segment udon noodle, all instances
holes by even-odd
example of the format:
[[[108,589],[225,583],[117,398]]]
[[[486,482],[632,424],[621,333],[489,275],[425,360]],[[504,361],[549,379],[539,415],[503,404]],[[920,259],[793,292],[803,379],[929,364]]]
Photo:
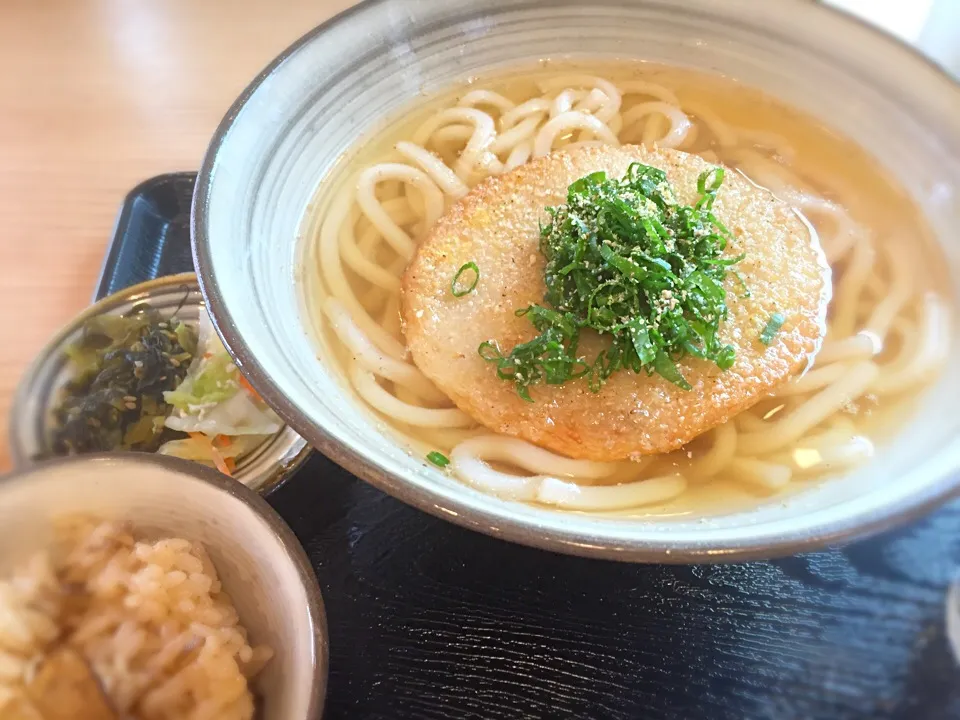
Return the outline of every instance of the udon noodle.
[[[325,180],[304,228],[317,276],[307,289],[317,324],[332,334],[346,378],[360,400],[398,431],[415,454],[437,450],[449,455],[454,476],[474,487],[507,498],[576,510],[621,511],[650,506],[668,510],[677,498],[721,486],[724,494],[751,497],[784,493],[800,483],[855,467],[872,457],[877,428],[901,412],[898,400],[929,381],[946,356],[949,312],[935,285],[918,283],[916,268],[927,243],[922,223],[866,158],[851,160],[844,172],[831,171],[819,160],[832,151],[824,129],[753,91],[729,86],[726,94],[689,91],[721,80],[669,70],[660,73],[611,71],[603,76],[543,69],[517,78],[476,84],[435,102],[413,122],[384,133],[367,163],[347,162],[337,182]],[[835,277],[827,337],[811,369],[750,410],[707,433],[681,451],[636,462],[605,463],[570,459],[515,438],[490,433],[453,405],[411,362],[404,344],[398,313],[401,276],[426,231],[448,207],[483,179],[554,151],[587,144],[654,144],[693,153],[735,168],[797,208],[815,227]],[[853,186],[873,201],[857,218],[850,209]],[[895,205],[900,213],[895,222],[872,222],[879,205]],[[761,120],[778,111],[785,121],[764,127]]]

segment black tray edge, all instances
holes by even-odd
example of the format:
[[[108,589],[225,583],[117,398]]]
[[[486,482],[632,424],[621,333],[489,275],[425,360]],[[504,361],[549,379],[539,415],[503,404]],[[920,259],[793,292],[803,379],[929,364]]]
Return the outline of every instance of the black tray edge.
[[[135,197],[151,190],[154,186],[180,179],[191,179],[196,177],[196,171],[176,171],[152,176],[140,182],[124,195],[110,234],[110,240],[98,276],[91,302],[96,302],[109,294],[110,282],[108,270],[116,265],[122,244],[122,236],[120,231],[129,221],[132,206],[132,202]]]

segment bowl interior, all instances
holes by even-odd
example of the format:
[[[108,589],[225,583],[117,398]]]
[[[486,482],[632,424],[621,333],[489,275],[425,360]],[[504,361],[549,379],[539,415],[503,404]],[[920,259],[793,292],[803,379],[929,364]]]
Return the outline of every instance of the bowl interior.
[[[178,537],[201,542],[212,558],[224,588],[233,601],[252,641],[269,645],[275,654],[255,684],[264,699],[264,720],[283,720],[318,717],[326,678],[326,645],[323,609],[315,579],[299,544],[274,511],[253,493],[231,480],[186,461],[143,455],[127,457],[116,455],[53,461],[0,481],[0,575],[48,544],[52,536],[50,519],[76,513],[131,523],[138,535]]]
[[[201,283],[221,336],[263,394],[307,440],[353,471],[404,500],[457,522],[527,543],[580,553],[639,559],[683,560],[695,557],[744,557],[786,552],[880,526],[939,499],[952,489],[960,454],[960,420],[950,407],[960,394],[960,379],[948,372],[922,401],[916,420],[864,470],[814,488],[789,500],[718,518],[652,522],[577,515],[508,502],[478,493],[409,455],[359,410],[318,354],[302,302],[302,279],[313,270],[303,261],[304,243],[297,238],[302,218],[316,186],[357,139],[421,96],[474,76],[550,58],[641,59],[725,74],[799,107],[860,144],[892,173],[923,211],[940,241],[954,294],[960,269],[960,247],[952,234],[960,218],[960,92],[949,79],[909,49],[843,15],[801,0],[760,3],[737,0],[720,4],[703,0],[580,3],[483,0],[469,4],[387,0],[364,4],[301,40],[255,81],[226,117],[203,164],[194,201],[193,234]]]

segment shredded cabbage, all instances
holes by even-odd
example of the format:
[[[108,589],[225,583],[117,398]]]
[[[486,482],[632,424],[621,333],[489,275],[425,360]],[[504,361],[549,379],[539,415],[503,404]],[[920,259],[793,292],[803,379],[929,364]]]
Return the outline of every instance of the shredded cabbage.
[[[185,379],[175,390],[164,392],[164,400],[178,410],[190,412],[192,407],[211,406],[231,398],[241,389],[237,377],[237,370],[229,355],[224,351],[224,355],[216,355],[209,357],[199,356],[191,366]]]
[[[270,435],[279,431],[283,424],[272,410],[242,382],[242,376],[218,337],[207,314],[202,312],[199,324],[198,351],[184,379],[176,389],[164,393],[164,400],[175,408],[165,421],[167,428],[188,433],[202,433],[212,439],[218,436]],[[179,455],[178,448],[187,453],[184,440],[166,443],[161,452]],[[222,452],[223,457],[231,457],[227,452]]]
[[[163,444],[157,452],[161,454],[170,455],[214,466],[214,462],[211,453],[211,444],[209,439],[202,439],[195,437],[189,437],[181,439],[172,440]],[[257,447],[267,436],[248,435],[235,438],[227,445],[215,449],[225,459],[236,459]]]

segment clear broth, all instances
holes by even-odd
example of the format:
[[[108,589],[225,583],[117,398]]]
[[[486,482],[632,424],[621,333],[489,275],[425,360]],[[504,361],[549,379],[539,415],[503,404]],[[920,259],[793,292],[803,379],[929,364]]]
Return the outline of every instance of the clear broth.
[[[541,94],[537,81],[563,73],[592,74],[614,82],[644,80],[673,90],[685,110],[705,105],[722,120],[736,128],[774,134],[785,141],[794,152],[789,168],[810,191],[845,208],[853,220],[873,232],[877,244],[898,242],[897,255],[923,282],[922,288],[948,298],[946,275],[929,228],[914,203],[872,156],[852,141],[837,134],[822,123],[764,93],[721,76],[683,69],[636,62],[578,62],[574,64],[544,61],[536,67],[472,80],[441,93],[421,99],[360,140],[320,184],[303,220],[302,238],[311,243],[318,219],[324,216],[334,191],[362,168],[396,156],[395,143],[410,139],[417,127],[442,108],[451,107],[468,91],[490,89],[518,103]],[[626,517],[658,518],[726,514],[770,502],[779,502],[835,474],[829,466],[817,475],[791,481],[785,488],[771,493],[758,492],[743,484],[721,476],[700,482],[692,479],[688,490],[668,503],[615,512]],[[332,332],[319,307],[325,289],[312,263],[302,274],[306,305],[318,345],[323,348],[322,357],[337,367],[345,392],[369,412],[376,425],[421,458],[429,450],[449,451],[410,427],[400,427],[377,414],[356,394],[343,372],[350,353]],[[905,423],[914,392],[877,400],[868,396],[850,405],[846,414],[860,432],[879,445]],[[703,450],[699,439],[680,451],[657,461],[664,467],[680,465]],[[345,267],[345,271],[361,297],[364,284]],[[879,360],[898,351],[894,344],[878,356]],[[835,274],[844,270],[843,261],[834,267]],[[769,409],[777,406],[773,400],[764,402]]]

